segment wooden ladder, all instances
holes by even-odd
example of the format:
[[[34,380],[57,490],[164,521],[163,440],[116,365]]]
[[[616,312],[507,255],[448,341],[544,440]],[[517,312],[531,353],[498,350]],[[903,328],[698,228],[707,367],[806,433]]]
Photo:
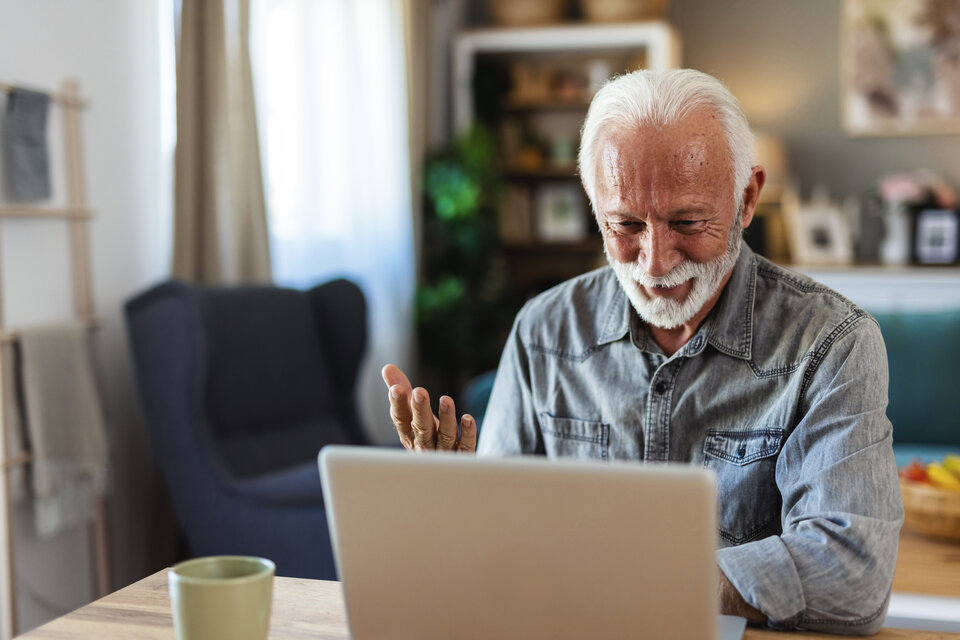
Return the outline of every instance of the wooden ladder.
[[[58,208],[32,205],[0,204],[0,220],[11,218],[42,219],[60,219],[69,223],[74,315],[91,330],[100,326],[94,312],[90,272],[89,245],[89,225],[94,213],[87,207],[79,112],[89,104],[80,97],[77,82],[69,79],[64,81],[59,92],[48,94],[52,102],[58,105],[63,114],[67,177],[67,206]],[[12,355],[13,344],[19,339],[17,332],[6,327],[2,280],[2,260],[0,260],[0,500],[2,504],[2,520],[0,524],[0,595],[6,611],[0,620],[0,640],[10,640],[17,631],[16,593],[9,472],[13,469],[29,465],[32,460],[29,453],[10,458],[7,445],[6,403],[16,401],[10,397],[11,384],[2,378],[9,369],[3,366]],[[108,553],[106,511],[102,496],[97,503],[91,530],[96,574],[96,590],[99,598],[110,592],[110,569]],[[0,91],[8,93],[17,87],[0,82]]]

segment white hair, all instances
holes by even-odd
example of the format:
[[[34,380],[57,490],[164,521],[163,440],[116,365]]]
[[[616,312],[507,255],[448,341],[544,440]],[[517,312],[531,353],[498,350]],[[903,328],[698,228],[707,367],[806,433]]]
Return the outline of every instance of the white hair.
[[[727,140],[734,173],[736,210],[740,209],[743,193],[750,179],[753,162],[753,136],[741,105],[725,85],[713,76],[691,69],[661,71],[641,70],[610,79],[597,93],[591,102],[581,134],[581,143],[578,159],[579,171],[586,192],[595,211],[594,198],[597,170],[597,147],[603,134],[617,130],[634,130],[647,126],[661,128],[678,122],[699,109],[708,109],[717,115]]]

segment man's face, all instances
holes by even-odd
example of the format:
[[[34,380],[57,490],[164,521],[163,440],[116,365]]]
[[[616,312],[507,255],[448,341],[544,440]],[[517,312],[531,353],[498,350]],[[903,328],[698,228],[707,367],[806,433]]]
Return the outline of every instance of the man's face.
[[[733,169],[722,130],[711,112],[699,111],[678,124],[661,130],[650,128],[608,134],[601,142],[594,201],[608,259],[630,300],[645,321],[668,330],[684,324],[716,298],[736,260],[740,247]]]

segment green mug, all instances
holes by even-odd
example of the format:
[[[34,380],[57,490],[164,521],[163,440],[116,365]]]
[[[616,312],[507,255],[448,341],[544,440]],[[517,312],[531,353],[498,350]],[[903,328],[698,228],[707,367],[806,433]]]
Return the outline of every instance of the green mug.
[[[240,556],[211,556],[180,562],[168,571],[168,583],[175,630],[177,640],[266,640],[268,635],[275,565],[268,559]]]

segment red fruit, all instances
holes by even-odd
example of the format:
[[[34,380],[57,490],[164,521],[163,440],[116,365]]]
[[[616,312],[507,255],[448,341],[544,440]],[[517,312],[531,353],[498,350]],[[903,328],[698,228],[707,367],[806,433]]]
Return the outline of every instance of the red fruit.
[[[911,481],[920,482],[929,482],[925,466],[920,460],[913,460],[910,464],[899,471],[900,477]]]

